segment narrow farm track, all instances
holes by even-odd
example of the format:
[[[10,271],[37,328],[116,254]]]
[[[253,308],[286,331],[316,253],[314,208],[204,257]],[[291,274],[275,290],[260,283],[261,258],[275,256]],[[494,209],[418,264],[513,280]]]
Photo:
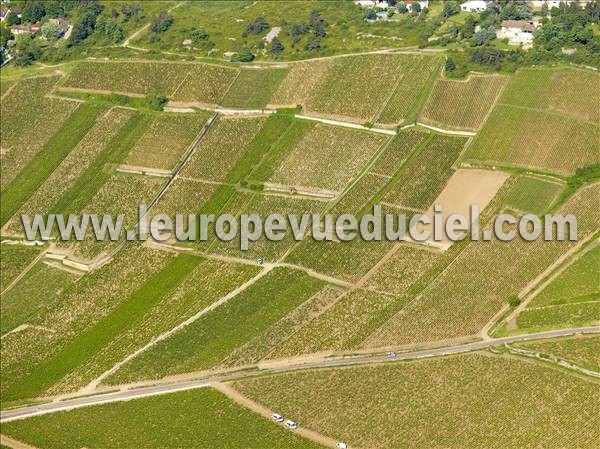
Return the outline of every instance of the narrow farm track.
[[[268,419],[271,419],[273,412],[262,405],[257,403],[243,395],[228,385],[217,382],[210,385],[213,388],[219,391],[240,405],[254,412],[259,414]],[[299,423],[299,428],[293,431],[303,437],[327,447],[335,448],[336,440],[309,429],[302,427],[301,423]],[[283,422],[279,424],[283,426]]]
[[[0,422],[6,422],[54,412],[107,403],[116,402],[157,395],[206,387],[216,382],[231,381],[258,375],[265,375],[310,369],[345,366],[354,366],[378,363],[388,363],[401,360],[408,360],[456,354],[486,349],[493,346],[579,334],[600,333],[600,326],[562,329],[532,334],[519,335],[474,342],[457,345],[397,354],[393,358],[381,353],[356,356],[349,355],[345,356],[327,357],[322,356],[312,359],[306,357],[303,363],[279,361],[269,365],[263,364],[261,368],[247,369],[236,371],[210,374],[203,377],[192,377],[175,381],[160,383],[155,382],[144,385],[136,384],[136,388],[125,385],[117,391],[82,397],[73,397],[37,405],[21,407],[2,411],[0,415]]]
[[[13,449],[37,449],[36,447],[22,442],[9,437],[4,435],[0,435],[0,444],[9,447]]]

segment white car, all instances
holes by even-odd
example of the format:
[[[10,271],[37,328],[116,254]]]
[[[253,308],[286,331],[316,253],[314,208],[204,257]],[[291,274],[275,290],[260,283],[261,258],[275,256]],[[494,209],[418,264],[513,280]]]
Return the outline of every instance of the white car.
[[[342,442],[337,442],[336,444],[336,448],[341,449],[347,449],[347,444]]]
[[[285,423],[285,424],[289,429],[293,430],[298,428],[298,426],[296,422],[289,420],[288,419]]]
[[[394,352],[388,352],[387,354],[387,358],[389,359],[393,359],[396,358],[396,353]]]
[[[284,417],[282,415],[275,413],[272,414],[272,419],[276,422],[282,422],[284,421]]]

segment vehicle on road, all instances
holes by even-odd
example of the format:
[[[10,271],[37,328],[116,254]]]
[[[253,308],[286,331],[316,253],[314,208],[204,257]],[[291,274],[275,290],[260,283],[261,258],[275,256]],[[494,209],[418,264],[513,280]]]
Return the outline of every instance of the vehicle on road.
[[[296,429],[298,428],[298,424],[296,422],[289,420],[288,419],[285,423],[286,427],[287,427],[292,430]]]
[[[282,415],[275,413],[272,414],[272,419],[276,422],[282,422],[284,421],[284,417]]]
[[[347,449],[347,444],[342,442],[336,442],[336,448],[341,449]]]
[[[387,354],[387,358],[389,359],[393,359],[396,358],[396,353],[394,352],[388,352]]]

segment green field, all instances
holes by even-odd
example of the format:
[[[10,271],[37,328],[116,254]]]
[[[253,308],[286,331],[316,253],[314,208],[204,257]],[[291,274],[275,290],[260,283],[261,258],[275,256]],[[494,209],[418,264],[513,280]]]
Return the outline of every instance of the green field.
[[[124,402],[89,407],[3,424],[3,434],[39,447],[50,449],[60,449],[77,447],[127,449],[134,447],[152,449],[159,449],[183,447],[197,447],[210,448],[225,447],[231,449],[291,447],[301,449],[314,449],[321,447],[292,433],[235,403],[210,387],[194,390]]]
[[[300,271],[281,268],[276,268],[230,300],[201,317],[183,329],[127,363],[114,375],[108,378],[107,382],[111,384],[125,383],[140,379],[158,378],[179,373],[205,370],[221,363],[231,352],[268,328],[313,295],[326,284],[322,281],[312,278]]]
[[[352,368],[309,370],[235,382],[233,386],[243,394],[273,410],[291,417],[311,429],[356,447],[415,448],[431,447],[464,448],[516,448],[542,446],[548,448],[578,447],[593,448],[600,437],[596,416],[596,398],[600,391],[598,383],[540,363],[524,359],[478,353],[450,357]],[[510,432],[498,424],[510,422]]]
[[[553,356],[570,362],[587,369],[600,372],[600,337],[596,335],[581,336],[535,342],[519,343],[518,346],[528,350],[537,352],[545,356]]]

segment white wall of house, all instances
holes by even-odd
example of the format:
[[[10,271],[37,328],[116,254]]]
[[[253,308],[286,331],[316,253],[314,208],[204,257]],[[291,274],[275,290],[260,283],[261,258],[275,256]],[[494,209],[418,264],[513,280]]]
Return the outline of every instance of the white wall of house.
[[[461,4],[460,7],[461,10],[467,12],[480,12],[485,11],[489,3],[489,1],[479,0],[470,0],[466,2]]]

